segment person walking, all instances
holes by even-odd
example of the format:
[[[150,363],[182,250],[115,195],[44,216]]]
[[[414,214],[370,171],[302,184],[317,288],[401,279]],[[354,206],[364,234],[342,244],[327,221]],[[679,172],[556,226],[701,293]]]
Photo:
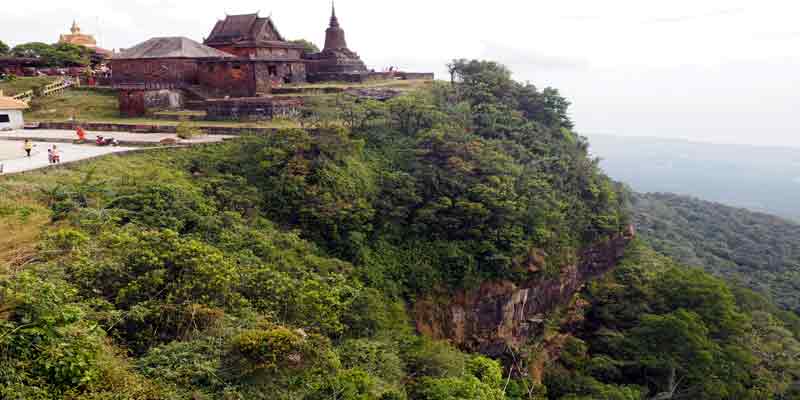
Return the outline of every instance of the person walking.
[[[24,149],[28,158],[30,159],[33,146],[32,141],[31,143],[30,139],[26,139],[24,143]]]

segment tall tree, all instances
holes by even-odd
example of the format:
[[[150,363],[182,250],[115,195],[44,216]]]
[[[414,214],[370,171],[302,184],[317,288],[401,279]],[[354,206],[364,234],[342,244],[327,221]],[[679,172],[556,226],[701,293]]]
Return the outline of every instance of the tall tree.
[[[318,46],[314,43],[310,41],[303,39],[297,39],[295,40],[291,40],[290,43],[301,45],[304,47],[303,51],[308,54],[312,53],[316,53],[320,52],[320,50]]]
[[[85,47],[62,43],[54,45],[38,42],[32,43],[27,43],[16,46],[11,50],[11,54],[18,57],[22,57],[35,58],[40,60],[41,64],[51,67],[81,66],[90,64],[90,50]]]

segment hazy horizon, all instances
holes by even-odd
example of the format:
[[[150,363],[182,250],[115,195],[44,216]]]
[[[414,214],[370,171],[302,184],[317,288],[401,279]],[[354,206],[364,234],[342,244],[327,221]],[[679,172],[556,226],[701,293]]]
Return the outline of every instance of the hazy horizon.
[[[794,77],[800,65],[800,55],[789,50],[800,44],[800,31],[794,21],[800,5],[789,1],[721,0],[694,1],[682,0],[665,3],[630,1],[595,2],[584,0],[543,4],[501,0],[493,3],[407,0],[395,7],[383,2],[337,0],[336,9],[350,45],[374,69],[396,66],[409,70],[434,71],[446,79],[444,65],[453,58],[479,58],[496,60],[509,66],[520,80],[557,88],[573,102],[573,115],[580,133],[681,138],[704,142],[800,147],[800,121],[795,117],[800,81]],[[258,12],[272,16],[286,38],[305,38],[321,45],[330,12],[329,0],[263,3],[251,0],[233,0],[220,4],[184,0],[108,2],[89,0],[68,3],[44,0],[6,8],[0,18],[0,39],[12,45],[34,41],[55,42],[76,19],[86,33],[95,34],[104,48],[127,48],[154,36],[185,36],[200,41],[225,14]]]

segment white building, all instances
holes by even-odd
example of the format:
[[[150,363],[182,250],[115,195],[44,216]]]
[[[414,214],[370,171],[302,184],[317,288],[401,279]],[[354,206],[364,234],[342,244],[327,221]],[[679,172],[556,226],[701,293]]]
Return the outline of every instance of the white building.
[[[23,110],[27,109],[28,105],[21,101],[8,97],[0,96],[0,131],[4,130],[23,129],[24,125]]]

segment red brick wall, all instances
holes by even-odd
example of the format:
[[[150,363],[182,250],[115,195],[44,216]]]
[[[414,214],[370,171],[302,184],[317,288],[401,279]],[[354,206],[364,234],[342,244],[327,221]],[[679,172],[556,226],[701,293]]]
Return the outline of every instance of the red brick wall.
[[[227,61],[223,62],[213,62],[201,63],[198,70],[198,79],[199,83],[213,93],[221,97],[225,96],[236,97],[246,97],[255,96],[257,92],[257,88],[254,79],[254,67],[252,63],[239,61]]]
[[[154,86],[176,86],[197,84],[198,80],[197,74],[198,66],[196,60],[178,59],[145,59],[141,60],[116,60],[111,62],[112,76],[112,85],[125,85],[145,83],[146,84],[154,84]]]
[[[137,117],[144,116],[146,112],[144,97],[144,91],[119,91],[119,104],[120,114],[124,117]]]

